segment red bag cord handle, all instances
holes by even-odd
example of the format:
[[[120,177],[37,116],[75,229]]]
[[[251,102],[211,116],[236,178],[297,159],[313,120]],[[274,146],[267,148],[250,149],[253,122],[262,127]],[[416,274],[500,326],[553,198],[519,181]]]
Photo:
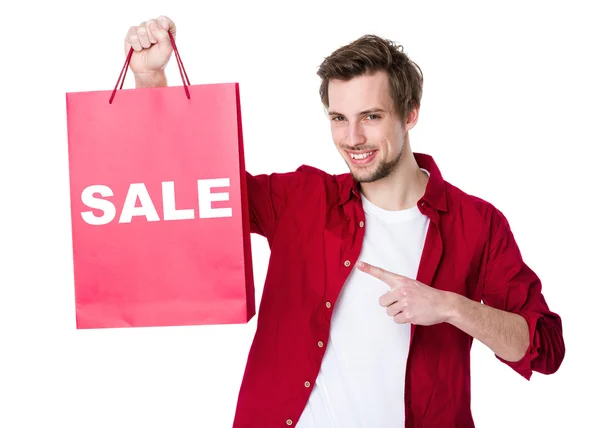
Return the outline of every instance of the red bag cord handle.
[[[172,33],[169,30],[168,32],[180,73],[183,83],[184,90],[186,95],[189,100],[190,98],[190,93],[188,87],[190,83],[189,79],[184,67]],[[123,67],[120,74],[117,82],[112,92],[109,102],[111,104],[116,94],[117,88],[122,89],[125,79],[131,58],[134,52],[133,48],[130,48]]]

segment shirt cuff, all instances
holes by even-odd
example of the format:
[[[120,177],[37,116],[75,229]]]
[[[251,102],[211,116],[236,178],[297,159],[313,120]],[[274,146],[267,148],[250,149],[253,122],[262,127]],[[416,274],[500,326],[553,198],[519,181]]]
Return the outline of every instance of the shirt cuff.
[[[527,350],[522,359],[512,362],[504,359],[496,355],[496,358],[510,367],[515,371],[528,380],[531,378],[533,372],[531,363],[539,354],[540,345],[539,341],[539,337],[536,333],[537,324],[542,315],[538,313],[518,312],[516,313],[522,316],[526,321],[528,325],[530,342]]]

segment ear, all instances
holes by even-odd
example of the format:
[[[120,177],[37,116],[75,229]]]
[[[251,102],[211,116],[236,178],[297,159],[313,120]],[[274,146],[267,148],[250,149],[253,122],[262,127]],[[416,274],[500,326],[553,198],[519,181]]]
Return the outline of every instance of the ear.
[[[411,129],[416,125],[418,121],[419,113],[420,108],[418,106],[414,105],[409,111],[405,121],[405,130],[407,131]]]

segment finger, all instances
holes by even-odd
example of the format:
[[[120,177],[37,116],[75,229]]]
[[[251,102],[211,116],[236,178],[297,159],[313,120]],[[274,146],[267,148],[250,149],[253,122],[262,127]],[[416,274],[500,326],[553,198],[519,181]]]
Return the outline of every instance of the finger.
[[[386,283],[391,287],[395,286],[394,281],[396,279],[396,275],[388,271],[376,266],[371,265],[363,261],[358,261],[358,269]]]
[[[379,304],[383,307],[387,307],[399,301],[400,300],[399,295],[394,291],[396,290],[391,290],[379,297]]]
[[[169,34],[170,33],[161,26],[157,24],[156,26],[152,26],[151,30],[158,43],[160,55],[164,58],[168,58],[171,53],[172,53],[173,49]]]
[[[155,44],[158,42],[155,36],[154,35],[153,29],[157,28],[158,24],[158,23],[156,19],[151,19],[146,22],[146,27],[148,38],[151,44]]]
[[[137,27],[137,32],[138,38],[140,43],[143,48],[148,48],[151,46],[145,25],[145,22],[144,22]]]
[[[405,324],[410,323],[410,321],[408,315],[407,316],[406,311],[404,311],[398,314],[393,317],[394,322],[398,323],[399,324]]]
[[[407,306],[406,302],[400,301],[398,301],[388,306],[386,311],[388,315],[393,317],[401,313],[405,310]]]
[[[164,29],[166,31],[170,31],[173,36],[177,35],[176,34],[176,26],[173,20],[164,15],[157,18],[160,27]]]
[[[125,45],[126,53],[128,53],[130,49],[131,48],[132,48],[137,52],[141,51],[143,49],[139,41],[137,34],[137,28],[136,26],[132,26],[129,30],[126,37],[125,41]]]

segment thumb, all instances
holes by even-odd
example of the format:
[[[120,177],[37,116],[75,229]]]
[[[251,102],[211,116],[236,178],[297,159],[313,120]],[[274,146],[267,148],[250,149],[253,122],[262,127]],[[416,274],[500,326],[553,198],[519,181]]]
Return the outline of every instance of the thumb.
[[[175,38],[176,34],[176,26],[173,20],[164,15],[157,18],[157,21],[160,27],[166,31],[170,31],[173,35]]]
[[[162,24],[152,24],[151,30],[158,43],[158,49],[161,56],[166,59],[170,56],[173,51],[173,48],[168,31],[164,28]]]

